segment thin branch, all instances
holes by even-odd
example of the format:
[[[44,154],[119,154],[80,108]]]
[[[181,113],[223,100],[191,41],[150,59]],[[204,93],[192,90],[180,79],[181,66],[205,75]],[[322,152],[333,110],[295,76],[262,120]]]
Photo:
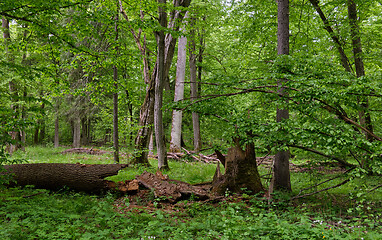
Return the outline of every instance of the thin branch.
[[[335,177],[333,177],[329,179],[319,183],[312,186],[311,186],[301,189],[300,190],[299,194],[296,196],[299,196],[303,191],[308,190],[321,185],[328,182],[341,177],[343,176],[343,174],[347,173],[355,169],[356,168],[352,168],[350,169],[349,169],[345,172],[342,174]]]
[[[227,73],[227,71],[222,62],[223,61],[219,59],[215,56],[211,54],[206,54],[204,55],[209,55],[215,59],[222,67],[225,73]]]
[[[369,193],[378,189],[378,188],[382,187],[382,184],[379,185],[368,191],[365,193]]]
[[[347,179],[342,182],[334,186],[333,186],[326,188],[323,189],[312,193],[305,194],[300,196],[298,195],[290,199],[292,200],[305,197],[313,195],[321,192],[330,190],[331,189],[339,187],[345,184],[351,180]]]
[[[287,146],[297,148],[314,153],[324,157],[329,158],[335,160],[345,166],[352,167],[354,167],[354,165],[347,162],[346,161],[335,156],[328,155],[314,149],[309,148],[307,147],[291,144],[287,144]]]
[[[341,62],[346,71],[355,73],[353,72],[355,71],[351,68],[349,59],[347,57],[338,37],[333,30],[328,20],[319,5],[319,0],[310,0],[311,3],[320,17],[324,24],[325,29],[329,34],[335,45],[336,46],[339,53],[340,54]]]

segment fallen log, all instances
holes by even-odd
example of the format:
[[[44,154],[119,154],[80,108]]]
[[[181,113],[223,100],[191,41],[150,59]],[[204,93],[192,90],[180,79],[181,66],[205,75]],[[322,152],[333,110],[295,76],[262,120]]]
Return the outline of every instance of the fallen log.
[[[7,185],[12,186],[18,186],[33,185],[38,188],[57,190],[66,186],[71,189],[84,192],[99,193],[110,188],[107,180],[104,180],[104,178],[118,174],[118,171],[129,166],[126,164],[74,164],[52,163],[38,163],[34,164],[23,164],[7,165],[3,166],[6,170],[5,172],[1,172],[0,175],[12,174],[12,181]]]
[[[209,194],[207,190],[200,186],[194,186],[190,184],[181,181],[168,179],[168,176],[162,175],[160,172],[156,174],[150,173],[145,171],[145,172],[138,176],[136,176],[136,180],[141,184],[147,188],[154,191],[155,197],[159,198],[163,198],[163,200],[167,200],[172,203],[177,202],[177,201],[190,198],[192,195],[200,200],[204,200],[210,198]]]
[[[64,154],[74,154],[72,153],[78,154],[82,154],[97,155],[110,154],[114,152],[97,149],[90,148],[70,148],[72,149],[67,149],[59,153]]]

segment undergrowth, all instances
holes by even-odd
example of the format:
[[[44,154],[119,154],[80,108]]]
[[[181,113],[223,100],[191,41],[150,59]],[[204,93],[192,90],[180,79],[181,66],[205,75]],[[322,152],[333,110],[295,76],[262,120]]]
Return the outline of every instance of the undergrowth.
[[[326,192],[289,201],[290,196],[296,196],[300,190],[336,175],[314,172],[292,173],[291,177],[294,192],[290,195],[278,193],[270,201],[261,196],[233,195],[219,203],[194,202],[186,199],[172,206],[150,195],[139,207],[138,198],[134,205],[127,197],[108,194],[101,196],[95,196],[63,190],[56,192],[29,187],[19,188],[0,188],[0,239],[202,239],[378,239],[382,239],[381,188],[367,194],[359,195],[360,189],[380,183],[381,177],[365,177]],[[55,150],[39,147],[27,149],[27,153],[19,153],[14,157],[23,158],[30,162],[103,163],[111,163],[112,156],[68,155],[56,154],[64,149]],[[199,163],[170,162],[171,171],[166,173],[171,178],[193,183],[211,181],[216,166]],[[155,167],[136,167],[123,170],[116,176],[110,178],[116,181],[130,179],[145,171],[156,171]],[[327,183],[324,187],[336,184],[342,180],[340,178]],[[268,173],[267,169],[260,168],[261,175]],[[155,160],[151,160],[152,166],[156,164]]]

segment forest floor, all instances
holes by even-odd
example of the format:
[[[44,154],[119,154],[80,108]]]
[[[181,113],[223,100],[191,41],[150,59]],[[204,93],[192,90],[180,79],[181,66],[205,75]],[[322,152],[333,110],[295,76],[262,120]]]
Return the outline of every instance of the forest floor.
[[[270,200],[261,194],[256,196],[245,194],[237,195],[228,192],[219,199],[198,201],[196,197],[173,202],[161,197],[156,197],[152,190],[142,189],[135,194],[108,193],[101,196],[78,193],[66,189],[56,192],[28,187],[7,189],[0,187],[0,239],[7,239],[324,239],[382,239],[382,188],[371,190],[382,182],[382,176],[365,176],[358,178],[354,175],[344,174],[345,170],[334,164],[320,164],[311,157],[305,157],[292,159],[291,171],[292,193],[275,193]],[[53,149],[37,147],[27,149],[26,153],[18,153],[13,157],[26,159],[29,163],[46,162],[94,164],[113,162],[112,154],[92,155],[84,153],[76,154],[57,154],[66,149]],[[171,171],[162,173],[172,178],[193,184],[211,181],[217,164],[190,161],[186,162],[170,161]],[[138,167],[121,170],[119,174],[108,179],[116,182],[130,180],[145,172],[157,173],[155,167]],[[272,159],[267,156],[258,166],[265,188],[269,183],[269,176]],[[353,180],[336,188],[330,188],[342,182],[351,175]],[[156,166],[156,159],[150,159],[151,166]],[[307,197],[297,197],[311,193],[315,193]],[[317,192],[327,188],[327,191]],[[128,161],[127,157],[121,161]]]

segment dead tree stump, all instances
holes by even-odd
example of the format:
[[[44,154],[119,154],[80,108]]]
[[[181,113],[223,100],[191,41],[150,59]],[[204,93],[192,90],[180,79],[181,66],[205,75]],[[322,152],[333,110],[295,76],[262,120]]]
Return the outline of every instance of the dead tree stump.
[[[257,168],[256,159],[255,153],[253,145],[247,145],[245,152],[240,147],[236,146],[229,149],[227,155],[225,159],[225,174],[221,175],[218,168],[212,183],[212,192],[218,195],[222,195],[226,193],[226,191],[237,193],[242,193],[248,191],[253,194],[260,193],[258,192],[264,191]]]
[[[118,174],[118,171],[129,166],[126,164],[95,164],[91,165],[85,164],[72,164],[50,163],[38,163],[34,164],[25,164],[5,165],[4,168],[8,171],[0,173],[1,174],[13,174],[13,181],[8,185],[12,186],[19,185],[17,186],[33,185],[38,188],[57,190],[66,186],[73,190],[98,193],[109,188],[108,181],[103,179],[106,177]]]

